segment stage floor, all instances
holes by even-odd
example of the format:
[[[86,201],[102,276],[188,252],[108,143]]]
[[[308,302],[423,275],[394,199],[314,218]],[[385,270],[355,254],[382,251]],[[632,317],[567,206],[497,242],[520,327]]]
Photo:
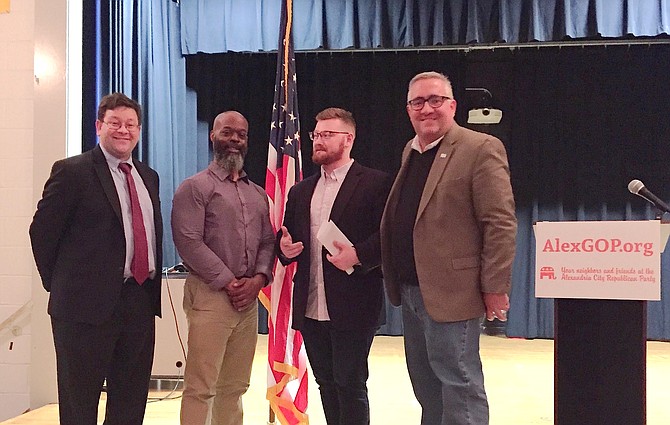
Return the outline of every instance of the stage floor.
[[[482,335],[481,344],[484,369],[491,416],[490,425],[516,425],[553,424],[553,340],[512,339]],[[371,408],[371,424],[378,425],[419,424],[420,408],[413,395],[405,365],[401,337],[380,337],[375,338],[370,359],[370,377],[368,382]],[[648,342],[647,382],[647,425],[664,425],[670,423],[670,386],[666,383],[670,374],[670,343],[660,342]],[[244,398],[245,425],[266,425],[268,417],[268,405],[265,399],[267,337],[261,334],[253,367],[251,387]],[[169,395],[172,399],[148,403],[144,424],[149,425],[179,425],[180,392]],[[58,425],[58,405],[49,405],[1,423],[1,425]],[[325,424],[317,387],[310,375],[309,400],[310,425]],[[151,397],[165,397],[168,392],[152,392]],[[100,424],[104,413],[104,398],[100,406]]]

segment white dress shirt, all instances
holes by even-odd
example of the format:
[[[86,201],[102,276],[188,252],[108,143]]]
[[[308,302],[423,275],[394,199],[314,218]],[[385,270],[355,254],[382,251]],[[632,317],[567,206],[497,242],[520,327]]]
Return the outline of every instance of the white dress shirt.
[[[119,165],[122,161],[108,153],[100,145],[111,172],[118,196],[121,208],[126,245],[126,258],[124,272],[124,277],[129,278],[133,276],[130,270],[132,260],[134,252],[134,241],[132,223],[132,217],[130,196],[125,174],[119,169]],[[155,259],[156,261],[156,243],[153,205],[147,189],[143,181],[131,159],[126,161],[131,167],[131,174],[134,180],[142,212],[148,247],[148,257],[150,277],[154,277],[156,272]]]
[[[327,308],[323,274],[322,250],[323,246],[318,240],[316,236],[322,224],[328,221],[335,199],[346,176],[354,161],[353,160],[334,170],[331,174],[327,174],[321,166],[321,176],[317,183],[311,200],[310,211],[310,231],[311,235],[310,244],[311,248],[310,255],[311,262],[309,287],[306,312],[306,317],[316,320],[323,321],[330,320]]]

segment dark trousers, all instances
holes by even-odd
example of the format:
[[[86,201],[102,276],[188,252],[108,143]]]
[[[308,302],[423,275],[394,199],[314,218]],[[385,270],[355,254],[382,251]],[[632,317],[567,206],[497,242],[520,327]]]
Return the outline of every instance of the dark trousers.
[[[322,403],[326,419],[328,425],[365,425],[370,424],[369,405],[366,382],[369,374],[368,367],[368,357],[376,329],[370,328],[351,330],[340,330],[334,329],[329,321],[317,321],[306,318],[300,331],[303,337],[308,358],[316,381],[319,387]]]
[[[60,425],[95,425],[97,421],[99,400],[103,383],[106,378],[107,394],[105,425],[129,425],[142,424],[145,410],[153,358],[155,333],[155,320],[148,292],[133,281],[124,283],[119,304],[109,320],[96,325],[51,319],[56,353]]]

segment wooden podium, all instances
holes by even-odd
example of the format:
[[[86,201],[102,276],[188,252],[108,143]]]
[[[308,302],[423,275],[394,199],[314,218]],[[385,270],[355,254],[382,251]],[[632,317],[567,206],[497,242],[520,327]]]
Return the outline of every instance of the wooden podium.
[[[554,423],[562,425],[607,424],[645,425],[646,418],[646,300],[660,300],[660,255],[667,239],[667,228],[658,221],[639,222],[579,222],[537,223],[536,228],[536,296],[555,298],[554,334]]]

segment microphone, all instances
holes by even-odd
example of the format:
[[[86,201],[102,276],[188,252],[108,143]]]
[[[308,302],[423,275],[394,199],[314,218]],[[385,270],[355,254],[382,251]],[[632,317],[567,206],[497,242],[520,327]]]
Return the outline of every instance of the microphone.
[[[631,193],[639,196],[645,199],[652,204],[661,211],[666,212],[670,212],[670,206],[669,206],[659,198],[646,188],[644,184],[639,180],[635,179],[630,181],[628,185],[628,189]]]

